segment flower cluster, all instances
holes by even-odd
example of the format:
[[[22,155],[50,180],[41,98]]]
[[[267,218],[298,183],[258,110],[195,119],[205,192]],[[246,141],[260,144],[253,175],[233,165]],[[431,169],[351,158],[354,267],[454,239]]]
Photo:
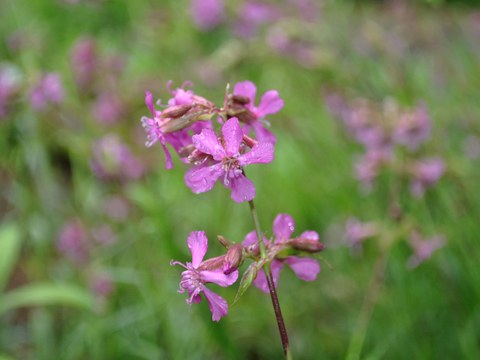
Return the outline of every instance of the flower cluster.
[[[420,156],[423,144],[430,138],[432,123],[425,107],[421,105],[412,110],[401,110],[395,103],[387,102],[380,108],[365,100],[360,100],[348,105],[340,96],[332,95],[327,99],[327,103],[333,115],[341,120],[350,136],[364,147],[365,152],[355,165],[355,172],[358,179],[367,189],[371,189],[376,179],[383,170],[390,170],[408,178],[410,182],[410,190],[413,196],[421,197],[427,188],[432,186],[441,178],[445,171],[445,162],[439,157]]]
[[[217,107],[214,103],[188,89],[192,85],[187,81],[181,88],[171,89],[171,82],[168,83],[168,88],[172,96],[162,110],[157,110],[154,105],[153,96],[150,92],[146,93],[145,102],[152,116],[144,116],[141,121],[147,135],[146,147],[159,142],[165,154],[167,170],[173,168],[173,161],[168,145],[177,153],[183,162],[192,166],[185,174],[185,183],[195,194],[210,191],[218,180],[227,188],[231,190],[231,198],[237,202],[251,201],[255,196],[255,188],[252,182],[246,177],[244,169],[248,164],[267,164],[273,160],[275,137],[266,127],[265,116],[279,112],[284,104],[277,91],[273,90],[268,91],[263,95],[259,105],[255,106],[256,87],[251,81],[236,83],[232,94],[227,93],[221,107]]]
[[[228,313],[228,305],[226,300],[219,295],[207,288],[206,284],[216,284],[223,287],[227,287],[234,284],[238,277],[238,268],[247,258],[254,260],[250,268],[254,268],[256,277],[253,281],[254,285],[265,293],[269,293],[266,277],[263,269],[259,266],[260,262],[270,262],[275,287],[277,286],[280,272],[286,263],[300,279],[307,281],[314,281],[321,270],[317,260],[304,256],[324,250],[324,245],[320,243],[318,234],[314,231],[306,231],[297,237],[292,237],[295,226],[293,218],[287,214],[280,214],[275,218],[273,228],[275,236],[272,240],[263,239],[266,250],[266,257],[262,260],[255,231],[248,233],[241,244],[231,244],[226,239],[218,237],[222,244],[228,248],[226,254],[205,260],[204,259],[208,246],[208,241],[204,231],[194,231],[190,233],[187,242],[188,247],[192,255],[192,261],[185,264],[177,261],[171,261],[170,265],[179,265],[186,269],[182,273],[180,285],[179,293],[188,292],[187,304],[200,303],[202,292],[209,305],[213,321],[218,321]]]

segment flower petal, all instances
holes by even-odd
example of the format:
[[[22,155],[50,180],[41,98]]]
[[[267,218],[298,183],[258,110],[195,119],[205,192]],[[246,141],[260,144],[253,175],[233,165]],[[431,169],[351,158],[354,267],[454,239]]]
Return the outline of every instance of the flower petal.
[[[235,202],[239,203],[252,200],[256,196],[256,191],[252,181],[243,175],[241,175],[235,178],[231,178],[226,186],[232,190],[231,197]]]
[[[223,317],[227,315],[228,311],[228,304],[226,300],[222,297],[214,292],[205,287],[204,287],[203,291],[209,305],[210,310],[212,313],[212,321],[219,321]]]
[[[299,238],[306,239],[312,242],[318,242],[319,240],[319,236],[317,232],[313,231],[304,231],[299,237]]]
[[[209,191],[213,188],[216,182],[224,173],[221,164],[218,163],[213,165],[207,166],[201,166],[192,168],[186,172],[184,179],[187,186],[195,193],[201,193]]]
[[[295,223],[293,219],[290,215],[286,214],[279,214],[275,219],[273,225],[273,230],[276,238],[274,242],[285,241],[290,239],[293,232],[295,228]]]
[[[276,139],[275,135],[268,130],[261,121],[256,121],[252,124],[254,129],[257,141],[261,143],[266,142],[271,143],[275,146],[276,140]]]
[[[206,236],[204,231],[192,231],[189,235],[187,241],[188,248],[189,248],[192,255],[192,264],[194,268],[198,267],[202,261],[207,251],[208,247],[208,240]]]
[[[258,242],[256,232],[257,231],[253,230],[246,235],[243,242],[242,243],[243,246],[246,247],[254,244]]]
[[[244,166],[250,164],[263,164],[270,163],[274,158],[274,147],[272,143],[265,142],[267,143],[259,143],[252,148],[249,152],[242,155],[237,158],[241,166]]]
[[[235,283],[238,277],[238,270],[234,271],[228,275],[225,275],[222,269],[214,270],[215,271],[205,270],[200,272],[202,280],[206,283],[209,282],[214,283],[218,285],[223,287],[227,287]]]
[[[249,102],[248,107],[253,107],[254,105],[256,93],[256,87],[253,82],[249,81],[244,81],[235,84],[233,94],[235,95],[239,95],[248,97],[250,100],[250,104]]]
[[[147,106],[152,115],[152,118],[155,118],[156,114],[154,108],[153,100],[153,96],[151,92],[147,91],[145,93],[145,103]]]
[[[311,281],[315,280],[317,276],[320,271],[320,266],[317,260],[309,258],[305,258],[292,256],[288,256],[285,260],[290,267],[298,277],[302,280],[307,281]]]
[[[258,274],[256,278],[253,282],[255,286],[265,293],[269,293],[269,291],[268,284],[266,279],[264,270],[262,268],[258,273]],[[282,262],[277,260],[273,260],[271,263],[271,271],[275,288],[277,287],[280,272],[283,267],[283,263]]]
[[[202,130],[200,134],[192,136],[193,143],[196,148],[204,153],[211,155],[216,161],[222,160],[225,156],[225,151],[223,147],[220,143],[215,132],[211,129],[207,128]]]
[[[167,170],[173,169],[173,164],[171,155],[168,149],[164,143],[162,141],[161,145],[165,154],[165,165]]]
[[[239,124],[238,118],[234,117],[225,122],[222,128],[222,133],[225,143],[225,149],[227,156],[232,156],[238,154],[239,150],[243,137],[243,131]]]
[[[266,116],[264,115],[272,114],[276,113],[282,109],[284,105],[284,101],[279,97],[278,91],[274,90],[270,90],[265,93],[262,97],[259,105],[257,109],[257,116],[260,118]]]

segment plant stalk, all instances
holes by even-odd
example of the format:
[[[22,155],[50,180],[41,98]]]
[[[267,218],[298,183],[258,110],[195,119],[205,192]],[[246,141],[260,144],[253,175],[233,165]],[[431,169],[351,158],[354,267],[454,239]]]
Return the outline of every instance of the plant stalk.
[[[275,314],[285,356],[287,360],[291,360],[292,357],[289,346],[289,341],[280,306],[272,275],[270,269],[270,263],[266,263],[263,267],[269,290]],[[267,254],[259,221],[255,206],[252,199],[249,204],[257,236],[261,256],[262,260],[267,258]]]

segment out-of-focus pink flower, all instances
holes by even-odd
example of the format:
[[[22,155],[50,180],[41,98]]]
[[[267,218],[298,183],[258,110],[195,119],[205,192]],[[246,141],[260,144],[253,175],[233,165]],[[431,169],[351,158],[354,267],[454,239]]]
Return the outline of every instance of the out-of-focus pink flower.
[[[111,279],[108,275],[104,274],[95,274],[90,281],[90,287],[93,293],[99,298],[104,300],[110,296],[114,290],[114,285]]]
[[[389,163],[392,155],[391,150],[387,147],[383,148],[374,148],[367,151],[363,157],[361,157],[355,165],[355,173],[357,178],[362,184],[366,189],[370,189],[373,185],[373,183],[377,177],[382,166]]]
[[[64,96],[64,91],[62,83],[59,74],[55,73],[47,73],[41,77],[37,84],[32,88],[30,95],[30,102],[33,108],[37,110],[43,109],[46,105],[50,103],[55,104],[62,103]]]
[[[220,178],[224,186],[232,190],[231,196],[234,201],[239,202],[251,201],[255,196],[256,191],[254,185],[243,173],[243,169],[246,165],[253,164],[263,164],[270,163],[274,157],[274,146],[270,143],[258,143],[248,152],[241,154],[240,151],[243,139],[243,131],[240,126],[237,118],[231,118],[222,126],[222,140],[218,139],[216,133],[211,129],[203,129],[201,133],[192,137],[193,143],[198,151],[211,156],[203,164],[193,168],[188,171],[185,176],[185,181],[187,185],[193,192],[198,193],[210,191],[214,186],[217,180]]]
[[[414,111],[403,114],[396,125],[393,137],[396,143],[404,145],[408,147],[412,151],[416,150],[420,145],[422,143],[430,137],[431,129],[431,122],[425,106],[420,106]]]
[[[218,321],[228,313],[228,305],[225,299],[207,288],[205,284],[214,283],[223,287],[227,287],[235,283],[238,277],[238,269],[227,275],[223,274],[223,262],[216,262],[219,267],[210,268],[207,261],[202,261],[208,249],[208,240],[204,231],[192,231],[189,236],[187,242],[188,247],[192,255],[192,262],[183,263],[176,261],[171,261],[170,265],[179,265],[187,269],[182,272],[182,278],[179,292],[182,293],[186,290],[189,297],[185,300],[188,304],[201,302],[201,293],[205,295],[211,311],[213,321]]]
[[[94,144],[93,149],[93,157],[91,163],[91,167],[96,176],[105,179],[118,178],[126,180],[134,180],[139,178],[145,173],[145,168],[141,161],[131,153],[129,147],[121,142],[119,138],[114,135],[107,135]]]
[[[347,220],[345,231],[345,237],[349,245],[355,246],[361,244],[365,240],[374,236],[378,233],[378,228],[376,224],[372,222],[362,222],[357,219],[353,217]]]
[[[273,259],[271,263],[271,270],[273,281],[276,287],[278,283],[279,275],[285,263],[289,266],[300,279],[306,281],[314,281],[320,271],[320,266],[317,260],[305,257],[291,256],[281,259]],[[275,219],[273,225],[273,230],[275,237],[273,245],[264,238],[265,245],[268,247],[273,246],[281,246],[289,242],[295,228],[295,223],[292,217],[287,214],[279,214]],[[265,293],[269,292],[268,284],[263,269],[258,272],[257,278],[253,281],[254,285]],[[310,241],[310,242],[319,243],[319,235],[314,231],[304,231],[298,238]],[[242,244],[245,247],[251,246],[257,243],[258,239],[255,231],[251,231],[245,238]]]
[[[89,244],[87,232],[83,224],[79,220],[75,219],[64,224],[57,238],[57,248],[62,255],[77,263],[85,263],[89,257]]]
[[[223,0],[192,0],[191,2],[190,9],[192,17],[196,25],[200,30],[207,31],[212,29],[219,25],[223,21],[224,15],[224,4]]]
[[[123,105],[121,101],[115,94],[107,93],[102,93],[98,98],[94,105],[93,104],[92,112],[95,119],[98,123],[112,124],[116,122],[121,118],[123,111]]]
[[[91,38],[82,38],[77,40],[71,53],[71,66],[77,86],[83,91],[84,91],[91,87],[94,80],[98,61],[97,57],[95,40]]]
[[[270,131],[266,129],[262,120],[265,116],[279,112],[284,107],[284,102],[280,97],[278,91],[274,90],[270,90],[264,93],[257,108],[255,105],[256,87],[251,81],[244,81],[235,84],[233,94],[245,97],[249,99],[249,101],[245,106],[253,116],[253,118],[248,120],[247,124],[245,126],[245,133],[248,134],[250,127],[252,127],[256,135],[258,141],[263,142],[270,142],[274,144],[276,140],[274,135]]]
[[[427,187],[429,187],[433,185],[441,178],[445,171],[445,165],[444,160],[438,157],[432,158],[425,158],[418,161],[414,163],[412,169],[413,177],[410,188],[412,194],[417,197],[422,197]]]
[[[443,247],[446,243],[445,237],[441,235],[437,235],[432,237],[428,239],[423,239],[421,235],[417,232],[413,232],[409,238],[409,243],[414,252],[408,261],[408,266],[411,268],[415,268],[423,262],[429,259],[435,251]]]
[[[94,239],[99,243],[103,245],[111,245],[115,243],[116,242],[116,238],[115,234],[110,226],[106,224],[100,226],[99,227],[93,228],[91,232]]]
[[[239,20],[235,23],[233,28],[235,35],[245,38],[252,38],[257,32],[259,27],[263,24],[274,21],[280,18],[282,14],[281,10],[276,6],[272,4],[269,4],[256,1],[247,1],[239,8]]]

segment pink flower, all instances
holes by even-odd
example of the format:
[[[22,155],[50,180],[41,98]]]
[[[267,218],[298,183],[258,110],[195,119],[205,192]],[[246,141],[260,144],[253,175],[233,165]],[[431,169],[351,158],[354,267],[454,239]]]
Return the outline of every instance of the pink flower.
[[[414,151],[427,139],[428,139],[431,133],[431,122],[425,106],[420,106],[414,111],[403,114],[400,118],[394,132],[393,137],[397,143],[407,146],[409,150]]]
[[[270,163],[274,157],[274,146],[270,143],[259,143],[253,146],[251,150],[243,154],[240,153],[243,137],[243,132],[240,126],[237,118],[231,118],[222,126],[222,139],[218,139],[216,133],[211,129],[203,129],[201,133],[192,137],[193,143],[197,150],[210,156],[203,164],[189,170],[185,175],[185,181],[188,187],[195,193],[201,193],[209,191],[213,188],[217,180],[221,178],[224,186],[232,190],[231,198],[237,202],[251,201],[255,196],[256,191],[252,182],[243,174],[243,169],[246,165],[253,164],[263,164]]]
[[[273,259],[271,263],[271,270],[274,283],[276,288],[278,283],[279,275],[285,263],[289,266],[300,279],[306,281],[314,281],[320,271],[320,266],[317,260],[305,257],[289,256],[282,259]],[[279,214],[275,219],[273,225],[273,230],[275,237],[273,244],[264,238],[265,243],[267,248],[272,248],[277,245],[280,248],[288,243],[291,239],[292,234],[295,228],[295,223],[292,217],[287,214]],[[253,284],[265,293],[269,292],[268,286],[264,271],[260,270]],[[319,235],[314,231],[304,231],[298,238],[315,243],[319,243]],[[258,240],[256,233],[252,230],[245,238],[243,242],[244,247],[256,244]]]
[[[123,111],[123,106],[122,102],[119,97],[112,93],[104,93],[100,94],[92,108],[92,112],[94,117],[97,122],[107,124],[112,124],[116,122],[121,118]]]
[[[438,157],[433,158],[426,158],[422,159],[414,164],[412,172],[414,177],[411,183],[410,189],[412,194],[416,197],[422,197],[427,187],[434,185],[437,181],[441,178],[445,171],[445,164],[443,160]]]
[[[57,248],[62,255],[77,263],[84,263],[89,259],[90,246],[87,232],[83,224],[79,221],[74,219],[64,224],[58,236],[57,243]]]
[[[250,119],[245,128],[245,133],[248,133],[250,127],[252,127],[256,135],[258,141],[275,143],[275,136],[270,131],[265,128],[263,123],[261,120],[267,115],[276,113],[282,109],[284,105],[283,101],[279,96],[278,90],[270,90],[264,93],[258,106],[259,107],[255,107],[256,87],[251,81],[245,81],[235,84],[233,94],[243,96],[249,99],[249,103],[244,106],[253,114],[253,119]]]
[[[376,235],[378,233],[378,229],[377,225],[373,222],[362,222],[353,217],[347,220],[345,232],[345,237],[347,241],[350,245],[355,246],[361,244],[365,240]]]
[[[408,263],[409,268],[415,268],[423,262],[430,258],[435,251],[443,247],[446,243],[445,237],[441,235],[437,235],[428,239],[423,239],[421,235],[417,232],[413,232],[409,239],[409,243],[414,251],[413,255],[409,258]]]
[[[219,25],[222,21],[224,16],[224,5],[223,0],[192,0],[190,10],[191,8],[191,14],[197,27],[202,30],[207,31],[212,29]]]
[[[208,264],[208,261],[202,261],[208,249],[208,240],[204,231],[192,231],[188,237],[187,244],[192,255],[192,262],[188,262],[184,264],[177,261],[171,261],[170,265],[179,265],[187,269],[182,272],[182,276],[179,293],[183,293],[186,290],[189,296],[186,300],[188,304],[201,302],[201,292],[205,295],[211,311],[213,321],[218,321],[228,313],[228,305],[225,299],[207,288],[205,284],[214,283],[223,287],[227,287],[235,283],[238,277],[238,269],[227,275],[223,273],[222,262],[214,262],[220,266],[212,269]]]
[[[93,38],[82,38],[77,40],[71,54],[71,67],[74,74],[75,81],[80,90],[84,91],[90,88],[95,78],[95,73],[97,66],[98,59],[95,41]]]
[[[31,104],[34,109],[39,110],[43,109],[48,103],[52,103],[57,104],[63,101],[64,95],[64,91],[59,74],[55,73],[49,73],[44,75],[32,89],[30,95],[30,100]]]

